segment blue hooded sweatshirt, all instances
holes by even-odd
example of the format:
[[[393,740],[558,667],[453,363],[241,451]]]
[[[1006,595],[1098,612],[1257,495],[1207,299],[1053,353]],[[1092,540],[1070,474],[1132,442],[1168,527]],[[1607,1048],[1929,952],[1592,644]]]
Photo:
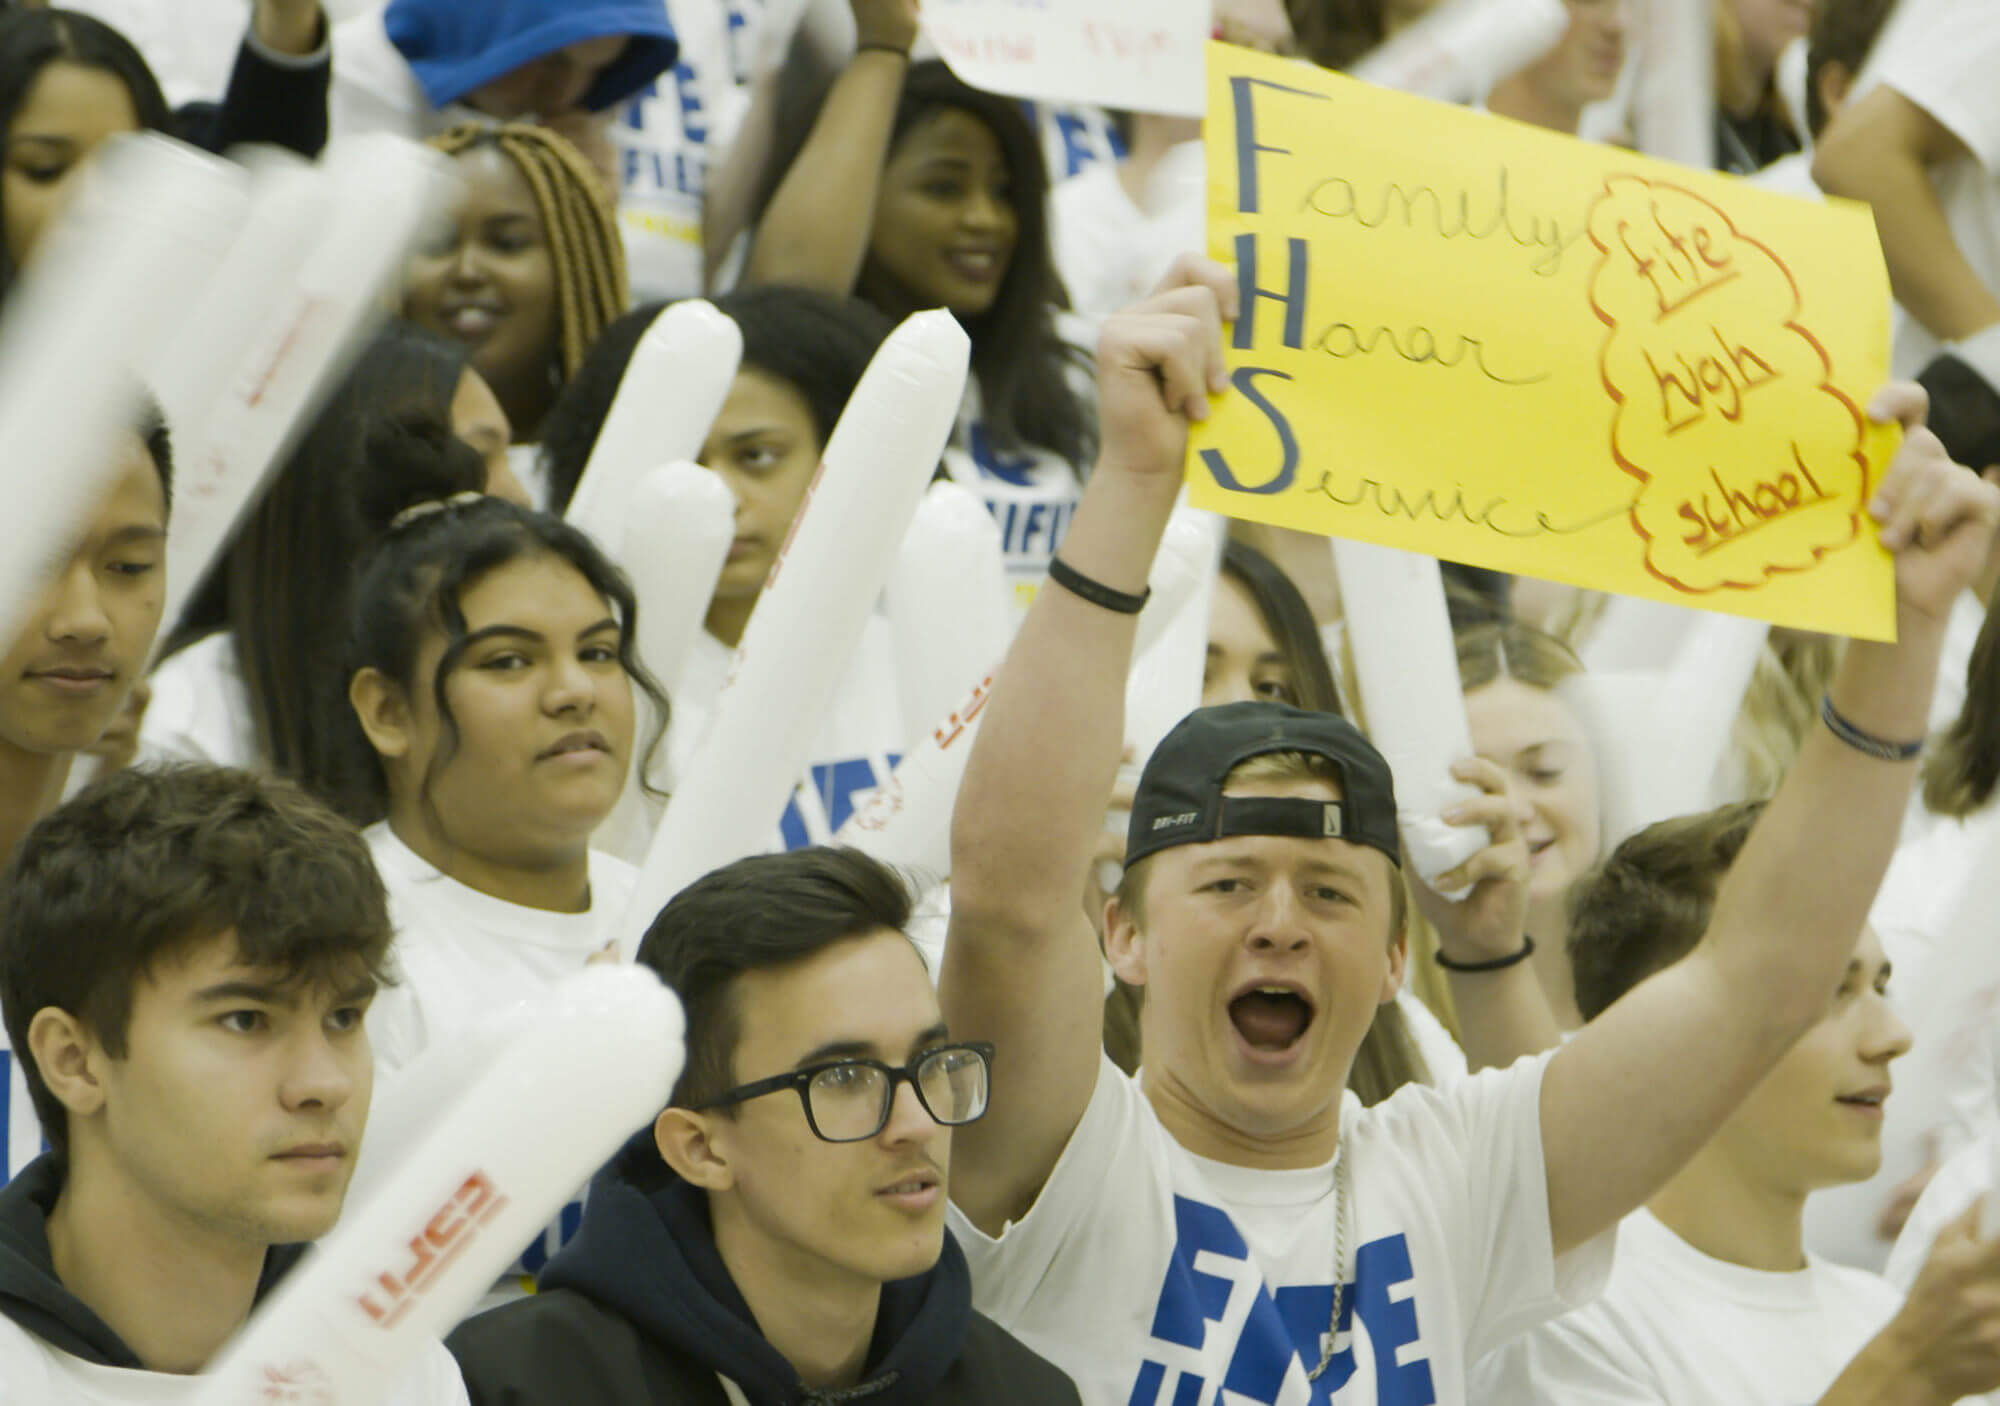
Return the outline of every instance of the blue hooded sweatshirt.
[[[411,67],[432,107],[442,108],[487,83],[542,56],[575,43],[615,35],[632,36],[623,53],[595,81],[582,100],[587,109],[600,112],[637,93],[675,64],[679,48],[662,0],[391,0],[384,14],[384,31]]]
[[[955,1241],[945,1235],[939,1261],[924,1274],[883,1284],[873,1336],[859,1383],[843,1389],[806,1387],[789,1361],[765,1338],[714,1242],[706,1193],[681,1180],[663,1163],[647,1126],[591,1181],[580,1232],[546,1266],[536,1295],[475,1316],[455,1329],[447,1343],[460,1362],[473,1406],[728,1406],[716,1374],[733,1380],[753,1406],[1080,1406],[1075,1388],[1067,1377],[972,1309],[968,1267]]]

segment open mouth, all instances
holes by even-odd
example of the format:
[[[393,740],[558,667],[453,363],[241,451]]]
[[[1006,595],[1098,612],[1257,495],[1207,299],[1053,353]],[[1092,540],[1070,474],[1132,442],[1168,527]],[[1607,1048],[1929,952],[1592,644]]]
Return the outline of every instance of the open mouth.
[[[1888,1090],[1870,1090],[1838,1097],[1835,1101],[1853,1107],[1880,1110],[1885,1103],[1888,1095]]]
[[[1257,986],[1233,999],[1228,1008],[1231,1021],[1246,1043],[1254,1049],[1271,1052],[1283,1051],[1297,1043],[1309,1027],[1314,1015],[1312,1005],[1296,992],[1282,986]]]

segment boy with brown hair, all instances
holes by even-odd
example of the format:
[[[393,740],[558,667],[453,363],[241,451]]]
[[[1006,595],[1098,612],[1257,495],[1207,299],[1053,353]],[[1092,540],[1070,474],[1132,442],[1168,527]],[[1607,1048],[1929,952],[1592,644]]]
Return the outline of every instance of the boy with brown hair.
[[[294,786],[214,766],[125,770],[49,814],[27,835],[0,885],[0,1010],[52,1149],[0,1191],[0,1379],[13,1399],[51,1404],[128,1402],[172,1389],[166,1378],[200,1371],[315,1239],[334,1226],[358,1152],[372,1088],[372,1060],[362,1022],[392,940],[382,887],[357,832]],[[463,1402],[464,1388],[441,1345],[400,1379],[395,1406]]]
[[[1620,1226],[1618,1261],[1602,1296],[1576,1312],[1533,1330],[1477,1365],[1474,1386],[1494,1406],[1532,1406],[1544,1402],[1692,1406],[1854,1406],[1881,1401],[1938,1406],[2000,1383],[2000,1353],[1991,1340],[2000,1318],[1980,1302],[2000,1286],[2000,1240],[1981,1244],[1963,1224],[1913,1287],[1909,1301],[1877,1275],[1809,1256],[1804,1247],[1805,1206],[1811,1191],[1867,1179],[1880,1162],[1883,1109],[1891,1089],[1890,1063],[1909,1049],[1911,1036],[1887,1001],[1891,967],[1875,934],[1865,927],[1823,1013],[1688,1163]],[[1685,959],[1703,939],[1722,883],[1765,807],[1760,801],[1658,823],[1625,841],[1574,894],[1570,945],[1580,1012],[1594,1020],[1647,978]]]

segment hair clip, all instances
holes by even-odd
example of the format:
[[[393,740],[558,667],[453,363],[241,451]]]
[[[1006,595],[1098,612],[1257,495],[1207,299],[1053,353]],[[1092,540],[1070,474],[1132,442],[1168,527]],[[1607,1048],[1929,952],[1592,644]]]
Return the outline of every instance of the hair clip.
[[[389,523],[388,532],[394,533],[425,517],[451,509],[465,506],[482,501],[488,495],[475,491],[467,490],[442,499],[427,500],[413,504],[399,512]]]

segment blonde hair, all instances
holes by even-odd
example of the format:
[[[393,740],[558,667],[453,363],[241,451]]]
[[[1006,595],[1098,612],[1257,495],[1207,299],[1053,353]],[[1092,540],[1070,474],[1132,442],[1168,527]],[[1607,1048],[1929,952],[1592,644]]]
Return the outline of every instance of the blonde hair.
[[[1732,728],[1728,752],[1730,793],[1744,799],[1772,796],[1795,760],[1805,733],[1817,723],[1819,700],[1830,683],[1842,653],[1842,642],[1830,636],[1775,630],[1757,662]]]
[[[541,220],[550,252],[559,303],[559,367],[565,383],[575,374],[590,346],[607,325],[626,310],[629,296],[626,262],[612,197],[601,175],[568,140],[539,124],[511,123],[460,123],[431,138],[428,144],[454,158],[481,146],[493,146],[513,163],[528,186]]]
[[[1392,1002],[1378,1006],[1352,1062],[1347,1085],[1366,1106],[1373,1106],[1406,1084],[1431,1082],[1431,1075],[1400,1008]],[[1224,784],[1254,781],[1321,781],[1339,785],[1339,771],[1326,757],[1294,751],[1264,753],[1240,763],[1228,773]],[[1124,869],[1116,895],[1121,910],[1143,929],[1145,923],[1144,892],[1150,866],[1157,852]],[[1399,867],[1391,876],[1390,944],[1409,927],[1409,899]],[[1143,1002],[1143,989],[1120,986],[1123,994],[1112,997],[1128,1007],[1111,1027],[1137,1043],[1136,1007]],[[1122,1068],[1136,1067],[1140,1052],[1136,1048],[1112,1051]]]

